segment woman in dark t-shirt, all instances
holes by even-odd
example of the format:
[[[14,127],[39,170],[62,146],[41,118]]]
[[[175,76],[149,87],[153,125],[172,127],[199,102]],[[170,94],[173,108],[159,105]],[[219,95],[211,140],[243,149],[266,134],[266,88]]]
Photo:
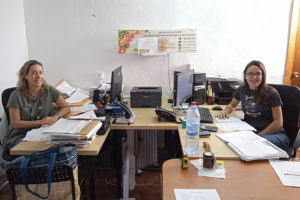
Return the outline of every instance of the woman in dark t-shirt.
[[[289,145],[289,140],[282,126],[283,126],[282,108],[281,109],[282,102],[280,97],[277,91],[273,87],[266,85],[266,73],[265,66],[259,61],[254,60],[247,64],[243,72],[244,76],[244,85],[240,86],[235,92],[232,100],[226,107],[217,117],[221,119],[224,118],[228,118],[229,115],[241,101],[242,109],[245,115],[244,120],[256,129],[258,134],[271,142],[282,149],[286,151]]]

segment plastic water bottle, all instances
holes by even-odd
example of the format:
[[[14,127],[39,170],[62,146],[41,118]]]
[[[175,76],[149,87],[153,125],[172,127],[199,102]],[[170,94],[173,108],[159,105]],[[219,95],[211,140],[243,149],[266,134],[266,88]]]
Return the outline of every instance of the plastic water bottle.
[[[198,110],[196,106],[196,102],[192,102],[191,105],[191,106],[187,114],[187,126],[186,145],[186,151],[188,155],[194,155],[198,153],[199,149],[199,138],[200,120],[200,115]]]

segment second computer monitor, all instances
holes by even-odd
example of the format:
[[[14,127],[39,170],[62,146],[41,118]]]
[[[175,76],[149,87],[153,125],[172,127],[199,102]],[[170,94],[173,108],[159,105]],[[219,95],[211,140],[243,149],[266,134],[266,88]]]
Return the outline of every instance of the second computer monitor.
[[[179,105],[184,102],[188,99],[190,99],[193,95],[194,70],[192,69],[179,73],[174,73],[174,104],[175,106]]]
[[[119,67],[112,71],[111,77],[111,81],[110,98],[110,103],[111,103],[116,100],[121,100],[122,82],[123,81],[122,70],[122,66],[119,66]]]

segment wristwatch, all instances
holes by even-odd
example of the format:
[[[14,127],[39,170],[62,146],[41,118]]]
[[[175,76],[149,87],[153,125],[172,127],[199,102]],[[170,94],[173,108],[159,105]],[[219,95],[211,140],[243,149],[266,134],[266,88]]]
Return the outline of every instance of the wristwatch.
[[[58,113],[57,116],[58,116],[58,120],[62,118],[62,114],[60,113]]]

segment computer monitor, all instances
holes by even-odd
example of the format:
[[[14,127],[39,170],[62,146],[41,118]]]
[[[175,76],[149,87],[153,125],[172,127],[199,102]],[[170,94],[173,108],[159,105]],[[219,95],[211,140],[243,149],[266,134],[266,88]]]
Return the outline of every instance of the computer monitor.
[[[122,72],[122,66],[119,66],[119,67],[112,71],[111,77],[111,81],[110,98],[110,103],[111,103],[116,100],[121,101],[121,97],[122,83],[123,79]]]
[[[195,70],[191,69],[184,72],[178,73],[179,72],[174,72],[174,106],[177,106],[189,99],[193,96],[193,91],[194,75],[194,71]]]

